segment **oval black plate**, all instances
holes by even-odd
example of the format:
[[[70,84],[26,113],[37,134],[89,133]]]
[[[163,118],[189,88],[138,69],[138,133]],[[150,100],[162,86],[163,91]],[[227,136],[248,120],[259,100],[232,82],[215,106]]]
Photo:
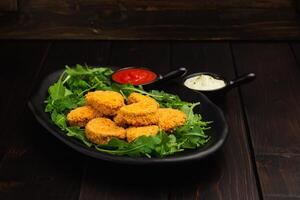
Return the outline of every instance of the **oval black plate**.
[[[48,113],[44,112],[45,105],[44,102],[48,94],[48,87],[58,80],[58,78],[62,72],[62,69],[47,76],[42,82],[38,90],[32,95],[30,100],[28,103],[29,107],[40,124],[56,137],[63,142],[75,150],[88,156],[117,163],[132,164],[146,164],[169,163],[173,163],[191,161],[202,159],[214,153],[223,145],[228,133],[228,126],[223,113],[219,108],[203,95],[192,91],[182,86],[181,83],[173,82],[168,84],[164,84],[164,86],[159,88],[165,91],[179,95],[184,101],[195,102],[201,101],[201,105],[196,108],[195,111],[201,114],[204,120],[209,121],[214,121],[211,125],[212,129],[208,130],[211,137],[210,142],[205,146],[198,149],[190,150],[186,150],[177,154],[163,158],[145,158],[141,157],[135,158],[124,156],[118,156],[100,152],[92,148],[90,148],[73,138],[67,136],[52,122]]]

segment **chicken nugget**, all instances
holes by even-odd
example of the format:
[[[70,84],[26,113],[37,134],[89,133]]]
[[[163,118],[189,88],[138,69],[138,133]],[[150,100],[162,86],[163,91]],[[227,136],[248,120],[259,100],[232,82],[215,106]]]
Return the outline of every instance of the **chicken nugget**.
[[[90,92],[86,94],[85,98],[86,102],[86,104],[91,106],[99,112],[107,116],[114,116],[121,107],[125,105],[124,103],[124,99],[122,95],[116,92],[112,91],[93,91],[95,92]]]
[[[131,127],[126,129],[126,133],[127,141],[130,142],[131,142],[137,138],[143,135],[146,136],[153,136],[157,134],[159,130],[159,127],[155,125],[150,125],[152,126],[135,127]]]
[[[89,106],[82,106],[70,111],[67,115],[67,120],[70,126],[74,126],[85,127],[85,126],[91,119],[102,116],[102,114],[96,111],[96,110]]]
[[[96,118],[92,121],[95,121],[92,123],[97,123],[98,125],[111,127],[115,127],[116,125],[113,121],[107,118],[101,117],[97,117],[99,118]]]
[[[186,122],[187,118],[186,114],[183,112],[179,110],[170,108],[160,108],[158,111],[159,118],[159,122],[158,124],[161,129],[167,132],[169,132],[173,130],[175,128],[179,126],[181,126]]]
[[[152,114],[158,111],[158,107],[157,109],[156,105],[146,102],[137,102],[139,103],[135,103],[128,105],[124,106],[120,109],[118,113],[120,113],[128,115],[137,116],[149,114]]]
[[[122,127],[126,127],[127,125],[126,120],[122,119],[124,118],[122,114],[117,114],[113,119],[113,120],[116,124],[118,126]]]
[[[107,143],[114,137],[121,139],[124,139],[126,136],[126,131],[124,128],[116,126],[114,122],[109,119],[105,118],[95,118],[88,122],[85,129],[85,134],[87,138],[87,139],[94,143],[99,144],[105,144]]]
[[[117,114],[119,115],[115,116],[114,120],[117,125],[124,127],[127,125],[136,126],[141,126],[154,125],[158,124],[158,118],[159,120],[158,112],[156,112],[152,114],[141,115],[137,116],[131,115]]]
[[[140,103],[135,103],[128,105],[124,106],[118,111],[117,115],[114,119],[114,120],[118,125],[123,126],[125,125],[140,126],[154,125],[158,124],[158,110],[157,106],[153,104],[149,104],[146,102],[138,102]]]
[[[158,109],[159,107],[159,103],[154,99],[148,96],[144,95],[143,95],[139,93],[133,92],[135,93],[131,93],[128,98],[128,104],[137,103],[142,101],[146,101],[150,104],[153,104],[157,106]]]

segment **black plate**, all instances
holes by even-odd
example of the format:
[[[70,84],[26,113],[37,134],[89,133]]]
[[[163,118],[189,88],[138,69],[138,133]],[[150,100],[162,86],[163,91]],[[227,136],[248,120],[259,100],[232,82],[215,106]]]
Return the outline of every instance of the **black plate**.
[[[205,120],[214,122],[210,125],[213,127],[209,131],[211,138],[210,142],[204,147],[193,150],[185,150],[174,155],[163,158],[135,158],[124,156],[116,156],[100,152],[92,148],[90,148],[73,138],[66,136],[51,120],[49,114],[44,112],[44,108],[45,106],[44,101],[48,94],[48,87],[58,80],[58,78],[62,72],[62,69],[47,76],[41,83],[39,88],[32,96],[28,104],[31,110],[38,121],[38,122],[57,138],[75,150],[88,156],[117,163],[132,164],[146,164],[169,163],[173,163],[191,161],[202,159],[214,153],[223,145],[228,133],[228,127],[224,115],[220,109],[203,95],[192,91],[182,86],[181,82],[171,82],[159,88],[165,91],[179,95],[184,101],[195,102],[201,101],[201,105],[196,108],[194,112],[200,113]]]

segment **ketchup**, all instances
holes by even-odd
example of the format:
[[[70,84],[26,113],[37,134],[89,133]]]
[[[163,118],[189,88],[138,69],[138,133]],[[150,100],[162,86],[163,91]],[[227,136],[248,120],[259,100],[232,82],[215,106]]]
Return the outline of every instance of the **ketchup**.
[[[128,84],[138,85],[145,84],[149,83],[153,81],[157,78],[157,74],[149,70],[141,68],[129,68],[127,69],[121,69],[121,70],[116,72],[112,75],[112,79],[116,82],[123,84]]]

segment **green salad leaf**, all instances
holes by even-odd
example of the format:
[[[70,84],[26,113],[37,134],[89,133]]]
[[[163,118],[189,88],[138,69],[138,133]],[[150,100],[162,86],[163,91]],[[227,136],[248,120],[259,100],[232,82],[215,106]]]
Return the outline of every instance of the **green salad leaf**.
[[[60,77],[57,82],[50,86],[48,90],[49,95],[45,102],[45,112],[49,113],[52,121],[68,136],[76,139],[85,145],[98,151],[121,156],[125,155],[133,157],[162,157],[166,156],[189,149],[193,149],[201,147],[208,143],[210,137],[207,132],[210,122],[203,121],[201,115],[194,113],[194,109],[201,103],[192,103],[183,101],[176,95],[157,90],[145,91],[142,86],[135,86],[128,84],[119,84],[111,82],[112,69],[105,67],[93,67],[77,65],[73,68],[66,66],[65,70]],[[71,110],[85,104],[84,96],[87,92],[95,90],[111,90],[121,93],[126,100],[132,92],[137,92],[152,97],[164,108],[174,108],[183,111],[187,116],[187,120],[185,124],[177,128],[170,133],[160,130],[158,134],[154,136],[142,136],[130,143],[126,141],[117,138],[113,138],[106,144],[102,145],[91,143],[85,136],[84,128],[69,126],[66,119],[67,113]]]

